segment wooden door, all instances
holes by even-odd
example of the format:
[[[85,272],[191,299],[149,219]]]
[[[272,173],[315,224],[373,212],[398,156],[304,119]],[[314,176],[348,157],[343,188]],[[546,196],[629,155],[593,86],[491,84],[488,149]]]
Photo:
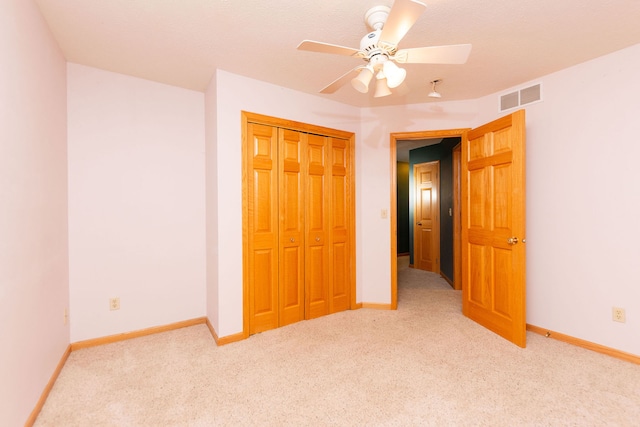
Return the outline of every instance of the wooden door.
[[[414,165],[415,208],[414,213],[414,268],[440,273],[439,256],[440,247],[439,200],[439,162],[435,162],[423,163]]]
[[[307,150],[306,205],[305,230],[305,272],[307,308],[306,318],[310,319],[328,314],[329,306],[329,246],[327,241],[328,233],[328,220],[330,193],[328,178],[329,169],[328,164],[328,144],[329,138],[317,135],[308,135]]]
[[[462,141],[462,258],[463,314],[521,347],[526,347],[525,281],[525,114],[522,110],[464,133]]]
[[[247,200],[247,260],[248,268],[246,269],[248,286],[249,320],[249,335],[278,327],[278,313],[278,257],[278,172],[277,151],[278,143],[277,129],[271,126],[249,123],[247,127],[247,143],[246,164],[247,178],[246,182]]]
[[[353,224],[350,215],[351,191],[351,178],[349,165],[351,164],[349,145],[347,140],[335,138],[330,138],[331,189],[330,212],[330,231],[331,235],[330,258],[330,269],[331,273],[329,302],[329,313],[347,310],[350,306],[351,292],[351,277],[350,273],[351,253],[350,228]]]
[[[279,301],[279,326],[284,326],[304,319],[305,315],[304,297],[305,293],[304,282],[305,273],[304,216],[305,206],[304,187],[305,167],[304,163],[307,135],[293,130],[278,129],[278,168],[279,186],[274,190],[278,192],[279,206],[279,279],[278,297]]]

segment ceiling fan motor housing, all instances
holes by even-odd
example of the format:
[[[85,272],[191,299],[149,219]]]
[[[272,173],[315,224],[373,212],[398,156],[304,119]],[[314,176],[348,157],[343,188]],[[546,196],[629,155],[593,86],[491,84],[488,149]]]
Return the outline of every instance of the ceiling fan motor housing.
[[[381,34],[381,30],[378,29],[367,34],[361,39],[360,46],[360,51],[364,55],[363,59],[369,63],[375,69],[379,69],[383,63],[390,59],[394,52],[378,44]]]
[[[380,36],[382,30],[376,30],[367,34],[361,39],[360,44],[360,51],[365,52],[369,52],[379,47],[377,46]]]
[[[360,42],[360,51],[366,55],[364,58],[374,69],[379,69],[383,63],[387,61],[392,53],[380,47],[378,44],[383,27],[389,15],[391,9],[387,6],[380,5],[371,8],[365,13],[364,20],[367,25],[373,30],[364,36]]]

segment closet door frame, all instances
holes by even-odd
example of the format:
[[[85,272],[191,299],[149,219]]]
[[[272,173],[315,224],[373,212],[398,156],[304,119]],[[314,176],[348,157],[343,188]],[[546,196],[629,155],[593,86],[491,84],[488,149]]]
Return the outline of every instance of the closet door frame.
[[[349,232],[349,264],[350,300],[349,309],[355,309],[361,307],[356,301],[356,270],[355,262],[356,258],[355,239],[355,134],[353,133],[294,121],[243,111],[241,115],[242,137],[242,206],[243,219],[242,237],[243,245],[243,335],[245,339],[250,335],[249,290],[248,279],[250,272],[246,254],[248,254],[248,234],[249,230],[248,223],[248,201],[247,180],[251,178],[248,174],[247,168],[248,124],[252,123],[266,125],[311,134],[342,139],[347,141],[349,154],[349,189],[347,197],[350,222]]]

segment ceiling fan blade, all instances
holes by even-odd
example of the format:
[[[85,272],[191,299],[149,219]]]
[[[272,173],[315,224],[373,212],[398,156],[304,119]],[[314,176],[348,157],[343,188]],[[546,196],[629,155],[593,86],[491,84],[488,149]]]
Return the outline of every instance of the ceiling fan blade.
[[[328,94],[333,93],[345,84],[350,81],[357,76],[361,69],[365,68],[365,66],[358,66],[349,71],[325,87],[321,91],[320,89],[320,93]]]
[[[393,59],[399,63],[415,63],[438,64],[462,64],[466,62],[470,53],[472,46],[471,44],[460,44],[458,45],[450,45],[402,49],[396,52]]]
[[[395,47],[406,34],[426,8],[426,5],[416,0],[395,0],[392,8],[382,29],[379,41],[391,45]]]
[[[298,50],[310,51],[313,52],[326,53],[358,57],[360,52],[358,49],[342,46],[327,43],[308,40],[303,40],[297,47]]]

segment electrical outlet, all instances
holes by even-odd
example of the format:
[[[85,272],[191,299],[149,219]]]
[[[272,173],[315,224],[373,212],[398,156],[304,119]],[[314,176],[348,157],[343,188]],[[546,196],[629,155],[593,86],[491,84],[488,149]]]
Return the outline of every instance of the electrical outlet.
[[[110,310],[119,310],[120,308],[120,301],[119,297],[115,297],[117,298],[110,298],[109,300],[109,304]]]
[[[613,307],[612,310],[612,317],[613,321],[624,323],[626,322],[626,319],[625,308]]]

